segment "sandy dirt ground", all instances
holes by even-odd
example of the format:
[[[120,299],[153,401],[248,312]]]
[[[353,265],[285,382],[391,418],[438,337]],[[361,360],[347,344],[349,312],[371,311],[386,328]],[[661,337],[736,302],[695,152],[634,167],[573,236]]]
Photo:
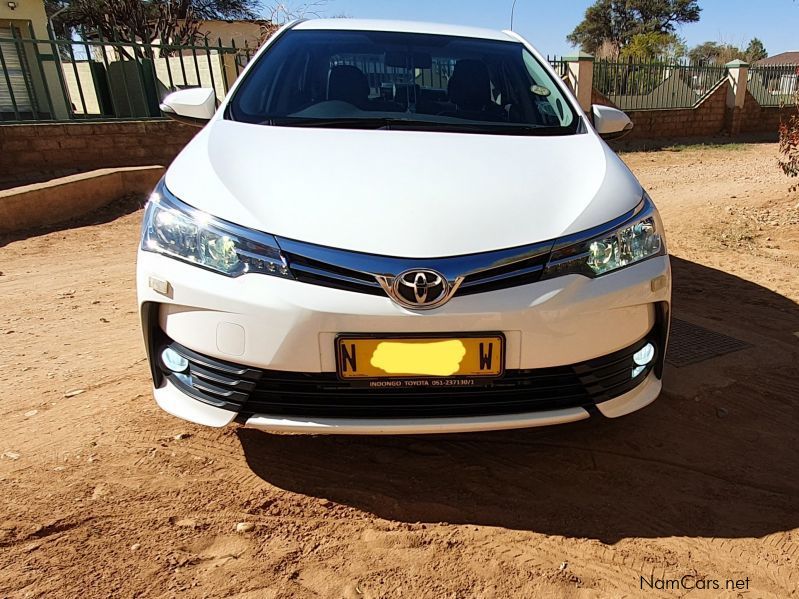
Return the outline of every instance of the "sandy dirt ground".
[[[674,316],[750,343],[750,348],[684,368],[667,367],[664,395],[647,409],[618,420],[600,419],[547,429],[459,436],[374,438],[276,436],[232,426],[219,431],[195,426],[163,414],[152,401],[135,306],[134,263],[141,211],[119,210],[98,215],[97,222],[0,240],[0,596],[21,597],[555,597],[691,596],[799,597],[799,202],[776,167],[776,144],[622,154],[661,208],[674,258]],[[721,590],[649,589],[645,580],[683,579],[687,586],[721,585]],[[237,523],[251,523],[251,530],[236,532]]]

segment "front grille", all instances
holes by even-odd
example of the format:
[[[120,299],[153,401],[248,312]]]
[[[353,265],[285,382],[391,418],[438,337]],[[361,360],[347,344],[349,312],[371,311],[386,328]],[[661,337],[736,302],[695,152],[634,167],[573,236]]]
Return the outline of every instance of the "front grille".
[[[368,294],[386,296],[384,292],[374,275],[368,274],[327,263],[296,254],[288,254],[287,258],[292,273],[298,281],[322,286]]]
[[[461,296],[508,288],[538,282],[548,259],[553,242],[548,242],[513,248],[468,255],[424,259],[418,258],[402,258],[354,252],[310,244],[282,238],[277,239],[294,277],[301,282],[361,293],[386,296],[375,275],[392,277],[411,269],[432,269],[441,273],[452,283],[459,278],[464,279],[454,296]]]
[[[455,296],[461,296],[509,288],[534,283],[540,279],[548,258],[547,253],[499,267],[487,269],[466,275]]]
[[[633,378],[633,355],[649,341],[660,351],[654,332],[630,347],[603,357],[567,366],[506,371],[504,376],[484,386],[466,387],[447,387],[373,388],[352,385],[338,379],[335,373],[307,373],[261,370],[212,359],[192,351],[174,342],[167,344],[189,361],[189,367],[184,373],[176,374],[161,367],[167,377],[184,392],[198,400],[245,415],[260,414],[273,416],[347,418],[410,418],[498,415],[591,406],[623,394],[642,382],[660,358],[656,355],[644,369]]]

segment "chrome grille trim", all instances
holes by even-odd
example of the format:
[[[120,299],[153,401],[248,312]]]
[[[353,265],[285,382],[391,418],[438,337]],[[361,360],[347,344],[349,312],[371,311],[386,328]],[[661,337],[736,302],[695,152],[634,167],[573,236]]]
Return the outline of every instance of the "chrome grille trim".
[[[527,268],[523,268],[513,272],[494,275],[470,280],[461,284],[462,289],[470,288],[476,285],[497,282],[510,278],[518,277],[543,271],[545,265],[537,265]]]
[[[377,289],[381,289],[381,285],[375,280],[374,282],[370,282],[336,273],[334,276],[338,280],[355,285],[366,285]],[[293,265],[292,270],[298,271],[322,277],[331,277],[331,272],[323,269],[302,265]]]
[[[435,258],[404,258],[371,254],[338,249],[277,237],[277,242],[288,262],[290,270],[298,281],[313,284],[375,295],[387,295],[379,282],[383,278],[391,278],[405,271],[415,269],[432,269],[442,274],[451,282],[463,279],[454,296],[459,296],[533,283],[539,279],[549,257],[554,241],[549,241],[511,248],[473,254]]]

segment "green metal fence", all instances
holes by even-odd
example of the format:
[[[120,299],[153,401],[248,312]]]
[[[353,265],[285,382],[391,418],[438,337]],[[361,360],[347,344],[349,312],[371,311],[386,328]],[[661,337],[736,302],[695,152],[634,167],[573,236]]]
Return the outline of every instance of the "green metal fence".
[[[799,65],[770,65],[766,66],[754,66],[750,68],[748,77],[747,88],[761,106],[779,106],[792,103],[799,92]]]
[[[207,39],[193,45],[172,45],[156,43],[136,43],[85,35],[79,40],[43,39],[34,37],[32,30],[12,29],[12,37],[0,37],[0,123],[54,121],[162,118],[158,107],[161,100],[171,91],[198,86],[213,88],[220,101],[257,49],[250,47],[223,46],[219,40],[213,45]]]
[[[593,86],[621,109],[629,111],[639,110],[692,108],[704,99],[726,76],[727,71],[725,66],[684,64],[672,61],[645,62],[633,60],[619,61],[597,60],[594,64]]]
[[[551,56],[547,55],[546,59],[558,75],[562,78],[567,75],[567,66],[568,62],[563,59],[563,57],[559,57],[555,55]]]
[[[138,43],[104,38],[99,34],[82,33],[79,40],[37,39],[29,25],[27,31],[12,27],[10,37],[0,37],[0,124],[18,122],[162,118],[158,105],[167,94],[176,90],[199,86],[213,88],[220,102],[257,49],[251,46],[237,47],[207,40],[191,45],[173,45],[157,43]],[[661,109],[692,108],[704,99],[726,76],[726,66],[684,64],[669,59],[651,62],[598,60],[594,64],[594,87],[620,108],[627,111]],[[775,106],[790,102],[799,90],[799,65],[753,66],[749,73],[748,89],[762,106]],[[450,77],[453,65],[441,63],[431,73],[432,81],[420,83],[433,85]],[[568,63],[561,57],[547,55],[547,60],[561,77],[566,76]],[[364,71],[378,88],[384,74],[365,65]]]

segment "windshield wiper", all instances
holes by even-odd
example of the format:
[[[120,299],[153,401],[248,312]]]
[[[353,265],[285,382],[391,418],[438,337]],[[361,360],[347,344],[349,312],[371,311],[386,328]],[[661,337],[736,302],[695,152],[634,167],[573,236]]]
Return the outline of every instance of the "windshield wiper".
[[[354,117],[329,118],[291,117],[276,117],[261,122],[262,125],[303,127],[343,128],[350,128],[380,130],[430,130],[444,132],[458,132],[482,134],[523,135],[561,135],[567,133],[567,129],[562,127],[517,123],[510,123],[506,124],[490,122],[480,123],[466,123],[433,121],[401,118],[381,117],[366,117],[362,118]]]
[[[442,123],[438,124],[441,131],[445,131],[488,134],[521,135],[540,135],[544,129],[559,129],[529,124],[498,124],[488,122],[484,124],[466,123]]]
[[[464,123],[452,122],[439,122],[404,120],[392,121],[392,129],[426,129],[444,132],[457,132],[481,134],[524,135],[562,135],[569,131],[562,127],[529,124],[525,123],[511,123],[489,122],[480,123],[468,122]]]
[[[389,129],[394,119],[369,117],[365,118],[350,117],[338,118],[283,117],[276,117],[261,122],[262,125],[281,126],[304,127],[347,128],[380,129]]]

